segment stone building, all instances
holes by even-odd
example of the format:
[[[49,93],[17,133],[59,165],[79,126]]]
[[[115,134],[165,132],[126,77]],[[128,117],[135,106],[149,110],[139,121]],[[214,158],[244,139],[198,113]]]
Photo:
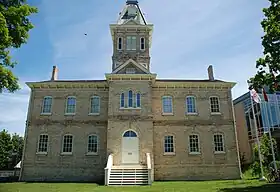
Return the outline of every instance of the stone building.
[[[150,52],[152,37],[153,25],[146,22],[137,1],[127,1],[116,23],[110,25],[113,46],[112,67],[112,72],[105,74],[105,80],[79,80],[71,81],[58,79],[58,70],[54,66],[51,80],[38,82],[28,82],[31,91],[25,136],[25,145],[20,180],[27,181],[104,181],[106,185],[120,184],[150,184],[154,180],[194,180],[233,179],[240,178],[239,166],[231,90],[235,83],[218,80],[214,78],[212,65],[208,69],[209,79],[201,80],[156,79],[157,75],[150,71]]]

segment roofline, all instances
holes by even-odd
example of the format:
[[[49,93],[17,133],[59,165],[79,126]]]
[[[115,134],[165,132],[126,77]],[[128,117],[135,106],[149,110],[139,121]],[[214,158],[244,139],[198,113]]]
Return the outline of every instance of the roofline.
[[[237,98],[233,100],[233,105],[235,105],[241,102],[250,97],[250,95],[249,91],[243,94]]]

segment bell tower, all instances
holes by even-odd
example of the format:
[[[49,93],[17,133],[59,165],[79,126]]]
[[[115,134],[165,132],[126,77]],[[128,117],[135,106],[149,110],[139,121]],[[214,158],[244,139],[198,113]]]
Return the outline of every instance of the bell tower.
[[[112,74],[150,74],[150,51],[152,39],[153,25],[147,23],[143,13],[140,8],[137,0],[127,0],[125,5],[123,9],[119,14],[118,21],[114,24],[110,24],[110,30],[112,38],[113,44],[112,69]]]

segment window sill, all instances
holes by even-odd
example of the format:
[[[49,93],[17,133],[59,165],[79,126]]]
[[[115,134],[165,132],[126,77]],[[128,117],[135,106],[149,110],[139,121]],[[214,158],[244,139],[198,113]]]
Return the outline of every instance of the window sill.
[[[201,155],[201,152],[189,152],[190,155]]]
[[[85,156],[97,156],[98,154],[99,153],[89,152],[85,154],[87,155]]]
[[[221,112],[211,112],[211,115],[221,115]]]
[[[76,114],[74,113],[65,113],[65,116],[74,116]]]
[[[47,155],[47,152],[36,152],[36,155]]]
[[[175,156],[176,155],[175,152],[164,152],[164,154],[162,155],[167,156]]]
[[[39,115],[44,116],[49,116],[53,114],[51,113],[42,113]]]
[[[101,114],[99,113],[90,113],[87,115],[92,116],[99,116]]]
[[[225,151],[215,151],[214,154],[225,154]]]
[[[173,116],[175,114],[171,113],[162,113],[162,116]]]
[[[127,108],[121,107],[120,110],[141,110],[141,107],[134,107],[136,108],[130,107]]]
[[[186,115],[189,116],[197,116],[199,114],[197,113],[188,113],[187,111]]]
[[[70,156],[74,154],[71,152],[62,152],[61,155],[66,156]]]

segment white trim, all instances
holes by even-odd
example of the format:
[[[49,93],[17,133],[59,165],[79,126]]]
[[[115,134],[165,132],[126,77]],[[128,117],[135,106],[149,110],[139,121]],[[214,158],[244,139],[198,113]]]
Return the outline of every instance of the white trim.
[[[210,114],[213,115],[220,115],[221,113],[220,100],[218,96],[209,96],[209,102]],[[211,107],[211,98],[217,98],[218,102],[218,106],[219,112],[212,112]]]
[[[214,151],[213,149],[214,153],[215,154],[224,154],[226,151],[225,147],[225,143],[224,134],[220,132],[217,132],[213,134],[213,145]],[[216,135],[221,135],[222,137],[223,151],[216,151],[215,148],[215,139],[214,139]]]
[[[133,109],[134,97],[133,98],[134,93],[132,89],[129,89],[127,92],[127,108],[129,109]],[[129,106],[129,101],[130,99],[129,94],[130,90],[132,93],[132,106]]]
[[[200,138],[199,134],[195,133],[192,133],[188,135],[188,150],[189,154],[193,155],[197,155],[201,154]],[[190,140],[190,136],[191,136],[194,135],[198,137],[198,150],[200,151],[192,152],[191,153]]]
[[[174,112],[173,109],[174,111],[173,106],[173,96],[169,95],[163,95],[161,98],[161,105],[162,111],[162,115],[173,115]],[[167,99],[165,98],[171,98],[171,112],[164,112],[163,99]]]
[[[44,155],[48,153],[49,149],[49,135],[47,133],[43,133],[41,134],[39,135],[37,141],[37,145],[36,154],[44,154]],[[47,151],[46,152],[44,151],[39,151],[40,142],[40,138],[42,134],[43,137],[43,135],[47,136],[47,140],[48,138],[47,143]]]
[[[188,95],[187,97],[186,95],[185,102],[185,111],[186,115],[197,115],[198,114],[197,105],[196,97],[192,95]],[[187,101],[188,98],[194,98],[194,106],[195,112],[188,112],[188,108]]]
[[[167,133],[167,134],[164,135],[163,140],[163,155],[176,155],[175,145],[176,147],[175,142],[175,135]],[[173,138],[173,152],[165,152],[165,137],[167,136],[172,136]]]
[[[96,134],[89,134],[87,137],[87,142],[86,151],[87,151],[86,155],[98,155],[99,151],[99,136]],[[97,140],[97,151],[95,152],[90,152],[88,151],[89,139],[90,136],[95,136]]]
[[[76,113],[77,101],[76,96],[67,96],[66,99],[65,110],[64,114],[65,113],[64,115],[75,115]],[[72,113],[67,113],[68,101],[69,98],[74,98],[75,100],[75,110],[74,111],[76,112]]]
[[[123,50],[123,44],[124,46],[123,37],[118,37],[117,40],[117,50],[119,51]],[[121,39],[121,49],[119,49],[119,39]]]
[[[146,47],[146,41],[145,37],[140,37],[140,44],[139,42],[140,46],[140,49],[141,51],[145,51]],[[142,45],[141,47],[142,43],[142,41],[141,43],[142,39],[144,39],[144,48],[142,50]]]
[[[101,101],[100,103],[101,99],[100,96],[96,95],[94,95],[90,97],[90,103],[89,114],[88,115],[96,116],[100,115],[101,105],[100,107]],[[92,113],[92,99],[95,99],[93,98],[98,98],[98,102],[99,100],[98,105],[98,113]]]
[[[53,101],[53,97],[51,96],[45,96],[42,101],[41,112],[40,114],[43,115],[52,115],[52,111]],[[45,102],[44,103],[45,99],[49,99],[50,97],[51,101],[50,112],[45,113],[47,112],[43,112],[45,105],[44,106]]]
[[[66,133],[68,134],[64,134],[62,137],[62,142],[61,151],[61,155],[72,155],[73,153],[74,140],[74,136],[72,134]],[[71,149],[73,150],[70,152],[63,152],[64,146],[64,137],[66,136],[72,136]]]
[[[150,72],[143,66],[139,64],[135,61],[132,59],[128,59],[126,62],[121,65],[120,65],[111,73],[114,74],[116,73],[125,67],[129,64],[131,63],[144,72],[148,74],[150,74]],[[133,75],[135,76],[135,74],[130,74]]]
[[[139,137],[137,131],[132,129],[128,129],[124,131],[123,130],[122,137],[124,137],[124,135],[126,132],[131,131],[135,133],[137,137]]]

